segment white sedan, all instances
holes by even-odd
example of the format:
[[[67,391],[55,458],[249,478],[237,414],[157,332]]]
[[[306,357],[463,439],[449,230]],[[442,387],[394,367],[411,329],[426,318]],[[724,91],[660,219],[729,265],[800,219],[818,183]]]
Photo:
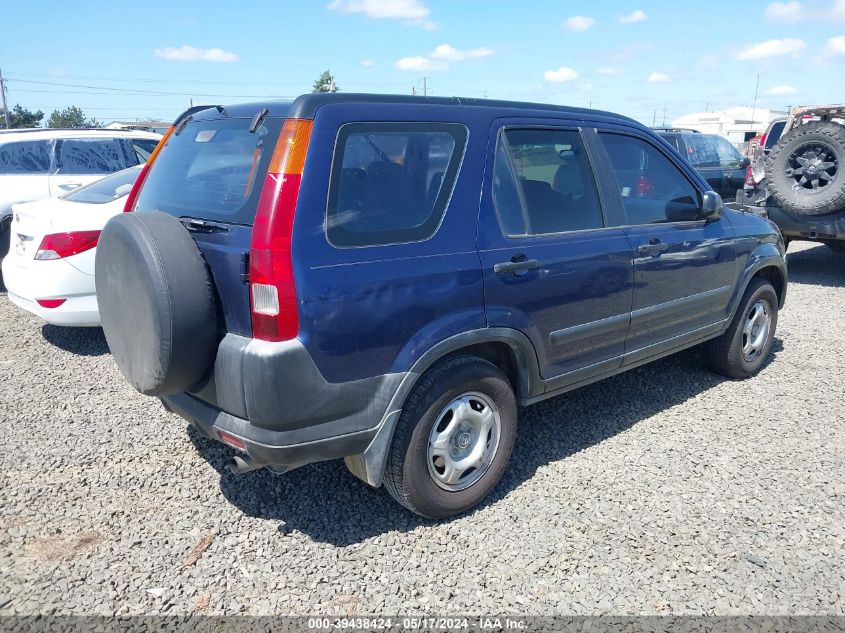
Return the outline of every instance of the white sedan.
[[[10,301],[54,325],[73,326],[100,326],[100,320],[95,289],[95,251],[101,230],[109,219],[123,211],[125,200],[141,170],[140,165],[113,174],[58,198],[51,198],[14,205],[9,252],[2,262],[3,277]]]

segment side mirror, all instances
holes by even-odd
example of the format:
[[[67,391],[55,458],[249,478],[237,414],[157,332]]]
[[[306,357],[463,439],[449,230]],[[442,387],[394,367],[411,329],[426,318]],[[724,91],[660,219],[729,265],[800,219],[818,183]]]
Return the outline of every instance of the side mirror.
[[[750,166],[751,162],[750,158],[746,157],[742,157],[739,163],[739,168],[741,169],[745,169],[749,166]]]
[[[701,218],[711,222],[715,221],[721,218],[723,210],[723,202],[721,196],[717,193],[713,191],[708,191],[703,194],[701,209]]]

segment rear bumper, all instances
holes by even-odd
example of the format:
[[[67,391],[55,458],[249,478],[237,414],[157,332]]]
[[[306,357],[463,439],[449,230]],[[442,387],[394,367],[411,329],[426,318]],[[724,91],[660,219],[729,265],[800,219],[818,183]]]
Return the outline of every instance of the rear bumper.
[[[784,236],[795,239],[804,239],[816,241],[845,240],[845,210],[832,214],[821,216],[809,216],[792,214],[776,206],[771,206],[765,208],[769,217],[780,229]]]
[[[376,433],[390,401],[405,374],[401,373],[381,375],[343,383],[328,383],[314,363],[306,347],[299,340],[271,343],[229,333],[220,343],[213,370],[205,383],[191,392],[162,398],[164,405],[190,422],[208,436],[220,440],[219,431],[223,430],[243,440],[248,454],[260,465],[290,466],[362,453]]]
[[[82,273],[67,262],[62,260],[32,262],[26,267],[21,266],[14,255],[5,256],[2,264],[3,280],[8,292],[8,297],[12,303],[54,325],[90,327],[100,326],[100,319],[93,275]],[[64,298],[66,302],[55,308],[45,308],[36,303],[36,299]]]
[[[177,414],[188,421],[204,436],[222,442],[220,430],[242,439],[247,453],[256,465],[274,467],[280,470],[288,470],[301,465],[314,462],[340,458],[364,452],[376,434],[377,428],[300,442],[290,433],[269,431],[255,427],[246,420],[228,414],[188,394],[181,394],[161,398],[163,406],[169,411]]]

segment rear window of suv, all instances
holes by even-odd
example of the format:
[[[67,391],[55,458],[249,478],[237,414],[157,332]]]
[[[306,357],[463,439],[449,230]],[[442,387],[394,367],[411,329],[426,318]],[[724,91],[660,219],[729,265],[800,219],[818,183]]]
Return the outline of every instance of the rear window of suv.
[[[435,233],[442,219],[455,182],[466,143],[467,131],[463,125],[450,123],[386,123],[352,123],[344,125],[338,133],[330,182],[326,224],[328,240],[337,247],[353,247],[405,243],[426,240]]]
[[[262,183],[284,119],[269,116],[253,133],[249,132],[251,118],[227,118],[192,121],[171,136],[151,168],[138,197],[136,211],[158,210],[180,217],[191,217],[247,225],[253,224]]]

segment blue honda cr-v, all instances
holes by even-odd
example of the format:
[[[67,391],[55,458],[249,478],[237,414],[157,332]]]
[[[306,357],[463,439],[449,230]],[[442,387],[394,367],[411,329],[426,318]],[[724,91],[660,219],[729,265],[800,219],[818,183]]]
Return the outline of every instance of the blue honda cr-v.
[[[205,434],[238,449],[230,467],[237,473],[265,466],[279,473],[309,462],[343,457],[353,473],[375,487],[383,483],[398,502],[423,516],[444,517],[469,509],[492,490],[507,465],[517,430],[517,408],[706,341],[715,370],[738,379],[757,373],[768,356],[787,287],[783,240],[767,219],[726,209],[704,180],[652,131],[627,118],[604,112],[543,105],[476,100],[319,93],[292,101],[194,109],[182,115],[154,153],[127,202],[127,212],[109,222],[99,242],[96,269],[98,300],[107,341],[123,374],[140,392],[155,396]]]

